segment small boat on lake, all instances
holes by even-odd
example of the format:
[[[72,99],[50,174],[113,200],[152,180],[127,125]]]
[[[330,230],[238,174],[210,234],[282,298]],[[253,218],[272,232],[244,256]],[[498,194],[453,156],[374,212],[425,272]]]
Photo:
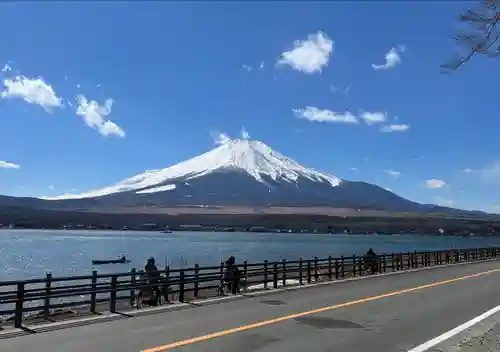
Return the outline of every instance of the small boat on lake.
[[[123,257],[117,259],[99,260],[92,260],[92,264],[95,265],[114,264],[128,264],[132,261],[128,260],[125,256],[121,256]]]

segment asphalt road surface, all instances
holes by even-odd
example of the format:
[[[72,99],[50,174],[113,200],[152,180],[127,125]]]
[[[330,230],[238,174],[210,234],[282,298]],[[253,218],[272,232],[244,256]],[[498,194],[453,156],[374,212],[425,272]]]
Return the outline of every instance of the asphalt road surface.
[[[141,351],[152,352],[171,351],[188,352],[237,351],[241,352],[336,351],[348,352],[353,351],[382,352],[407,351],[467,321],[500,304],[500,260],[420,271],[391,276],[381,277],[245,298],[240,300],[228,300],[222,303],[112,321],[0,340],[0,352],[137,352]]]

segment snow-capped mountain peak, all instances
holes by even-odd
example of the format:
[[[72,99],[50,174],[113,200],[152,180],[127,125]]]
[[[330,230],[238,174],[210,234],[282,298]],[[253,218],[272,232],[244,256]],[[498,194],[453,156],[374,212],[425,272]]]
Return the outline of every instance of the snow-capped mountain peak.
[[[259,141],[243,139],[235,139],[223,144],[201,155],[164,169],[150,170],[122,181],[112,186],[80,194],[65,194],[60,196],[44,199],[72,199],[96,197],[127,191],[135,191],[139,194],[160,192],[174,190],[180,178],[183,182],[206,175],[215,171],[236,171],[245,172],[259,182],[265,183],[265,177],[274,180],[282,180],[292,183],[299,182],[301,178],[316,182],[328,183],[333,187],[340,184],[340,180],[336,177],[307,168],[273,150],[263,143]]]

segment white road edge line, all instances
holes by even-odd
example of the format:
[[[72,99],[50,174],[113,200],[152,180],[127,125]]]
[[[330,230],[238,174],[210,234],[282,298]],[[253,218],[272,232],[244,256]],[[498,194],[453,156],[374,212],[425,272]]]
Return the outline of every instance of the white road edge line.
[[[500,311],[500,305],[499,305],[472,319],[439,336],[436,337],[408,351],[409,352],[422,352],[426,351],[435,346],[449,339],[467,329],[479,323],[487,318],[492,315]]]

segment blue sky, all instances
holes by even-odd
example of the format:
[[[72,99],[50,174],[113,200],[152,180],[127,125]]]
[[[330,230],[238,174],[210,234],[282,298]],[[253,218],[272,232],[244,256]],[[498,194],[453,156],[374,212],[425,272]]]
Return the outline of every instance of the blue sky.
[[[453,55],[454,45],[447,37],[454,32],[456,15],[471,5],[465,2],[430,2],[218,3],[153,3],[43,2],[1,4],[0,27],[3,32],[0,59],[3,96],[0,100],[0,194],[24,196],[48,196],[103,187],[148,169],[165,167],[211,149],[217,132],[237,138],[243,126],[252,137],[301,163],[343,178],[371,182],[388,188],[398,194],[419,202],[447,204],[463,208],[499,211],[500,170],[497,132],[500,126],[495,83],[500,62],[478,57],[452,75],[441,75],[439,66]]]

